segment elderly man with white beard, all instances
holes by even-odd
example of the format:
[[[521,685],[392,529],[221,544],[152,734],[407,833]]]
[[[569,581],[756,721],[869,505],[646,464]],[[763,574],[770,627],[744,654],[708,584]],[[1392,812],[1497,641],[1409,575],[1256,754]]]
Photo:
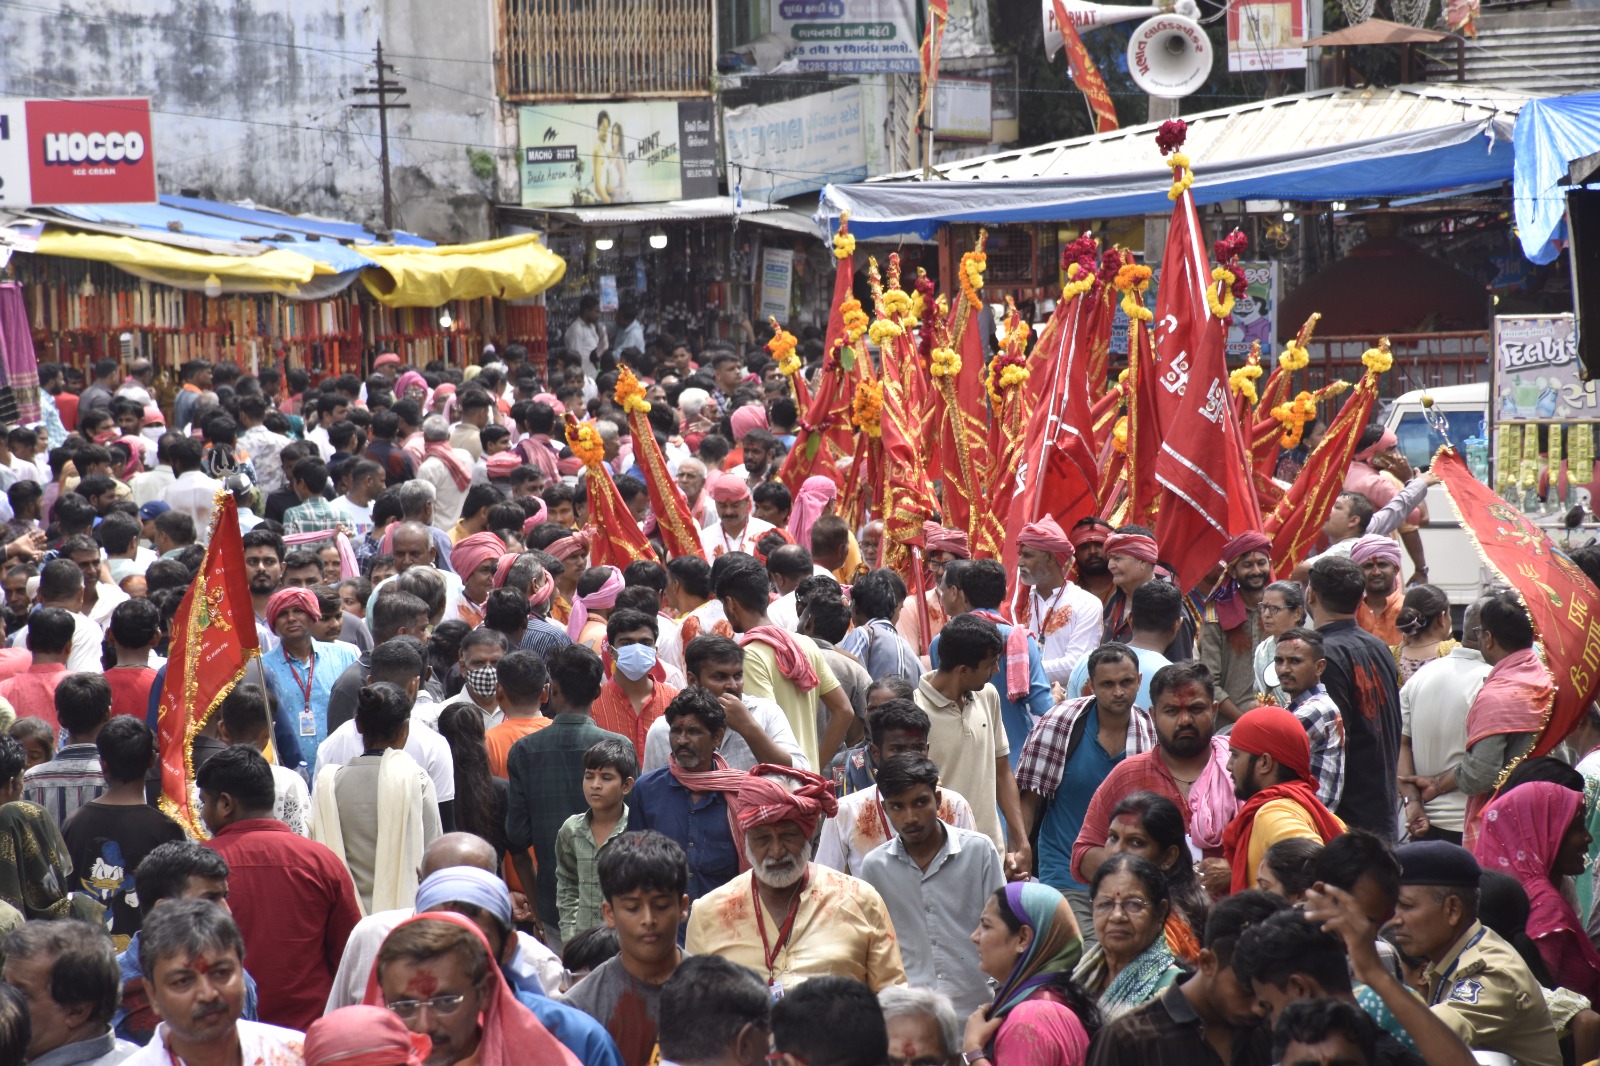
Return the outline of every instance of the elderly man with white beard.
[[[734,802],[748,870],[704,896],[691,911],[684,948],[692,955],[716,954],[756,971],[776,996],[815,976],[847,977],[864,982],[875,992],[907,981],[888,910],[879,893],[864,881],[812,863],[813,843],[820,820],[838,809],[831,784],[814,773],[762,763],[750,771]]]

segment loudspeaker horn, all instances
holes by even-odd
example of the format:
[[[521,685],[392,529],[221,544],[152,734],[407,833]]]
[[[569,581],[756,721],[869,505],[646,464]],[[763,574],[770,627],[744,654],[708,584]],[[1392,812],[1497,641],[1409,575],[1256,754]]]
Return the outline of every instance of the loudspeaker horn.
[[[1163,14],[1141,23],[1132,34],[1127,51],[1129,69],[1134,82],[1149,95],[1161,98],[1179,98],[1191,94],[1204,84],[1213,66],[1214,50],[1202,26],[1194,20],[1177,14]]]
[[[1088,0],[1064,0],[1063,6],[1069,19],[1080,34],[1114,24],[1159,14],[1170,8],[1170,2],[1157,6],[1137,6],[1093,3]],[[1056,17],[1055,0],[1042,0],[1042,14],[1046,57],[1052,56],[1063,47],[1063,36]]]

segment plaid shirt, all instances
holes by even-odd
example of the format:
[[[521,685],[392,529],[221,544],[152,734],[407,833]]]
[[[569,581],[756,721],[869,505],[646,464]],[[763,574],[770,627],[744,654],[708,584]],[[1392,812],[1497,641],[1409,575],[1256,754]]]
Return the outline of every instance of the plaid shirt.
[[[314,496],[287,510],[284,516],[284,532],[291,534],[295,533],[314,532],[337,529],[341,523],[341,515],[334,510],[329,502],[321,497]]]
[[[22,798],[46,808],[59,829],[68,817],[82,805],[98,798],[107,790],[100,770],[98,749],[95,744],[75,744],[63,746],[52,760],[28,770],[24,776]]]
[[[563,647],[572,642],[565,629],[546,618],[530,615],[520,646],[520,650],[530,651],[543,657],[556,648]]]
[[[1311,769],[1318,797],[1331,812],[1340,803],[1344,781],[1345,750],[1342,719],[1338,706],[1328,694],[1325,687],[1320,683],[1300,694],[1288,708],[1306,729],[1311,750]]]
[[[1096,698],[1088,696],[1066,700],[1036,721],[1024,744],[1015,771],[1018,788],[1046,797],[1053,796],[1061,784],[1067,764],[1069,743],[1074,727],[1093,706]],[[1124,750],[1125,756],[1134,756],[1153,749],[1157,742],[1153,721],[1145,710],[1134,706],[1130,715]]]
[[[628,829],[628,811],[625,804],[621,817],[605,841],[596,843],[591,828],[592,810],[569,817],[558,832],[555,845],[557,867],[556,873],[560,934],[563,941],[570,940],[580,932],[603,923],[602,907],[603,899],[597,872],[598,855],[603,848]]]

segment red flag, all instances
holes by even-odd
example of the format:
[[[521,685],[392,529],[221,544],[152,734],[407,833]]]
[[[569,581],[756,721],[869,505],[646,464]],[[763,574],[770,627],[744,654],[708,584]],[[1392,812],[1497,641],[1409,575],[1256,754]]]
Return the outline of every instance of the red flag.
[[[949,0],[928,0],[926,32],[920,51],[921,93],[918,112],[914,118],[919,119],[926,111],[932,123],[932,95],[935,90],[942,40],[949,17]]]
[[[1155,476],[1163,425],[1158,399],[1157,371],[1147,323],[1151,313],[1142,306],[1142,286],[1148,286],[1150,268],[1129,264],[1119,271],[1118,286],[1125,294],[1122,305],[1129,315],[1129,377],[1126,388],[1128,399],[1125,445],[1128,496],[1125,523],[1150,525],[1160,489]],[[1100,496],[1103,510],[1112,503],[1111,492],[1107,491]]]
[[[1114,105],[1103,78],[1089,54],[1074,24],[1068,15],[1062,0],[1053,0],[1055,15],[1062,34],[1064,51],[1067,57],[1072,79],[1084,94],[1090,107],[1096,118],[1096,133],[1103,133],[1118,130],[1119,124]]]
[[[588,526],[594,530],[590,551],[590,566],[613,566],[620,570],[639,559],[656,561],[656,554],[639,525],[626,506],[604,462],[603,446],[593,424],[579,423],[570,412],[565,417],[568,443],[574,453],[584,464],[587,476],[588,510]]]
[[[614,397],[627,415],[633,440],[634,458],[642,470],[658,532],[669,557],[688,555],[705,556],[698,533],[700,526],[691,513],[683,493],[669,469],[647,418],[651,405],[644,398],[644,390],[631,370],[625,366],[621,369]]]
[[[906,406],[906,381],[915,359],[911,334],[902,328],[898,333],[880,328],[882,381],[858,386],[858,408],[865,433],[877,437],[878,466],[866,488],[877,499],[884,524],[883,564],[910,575],[908,546],[922,535],[922,524],[930,519],[934,509],[927,474],[916,441],[921,424]],[[899,327],[900,312],[894,309],[906,295],[898,288],[899,277],[898,254],[890,255],[890,288],[882,290],[874,260],[868,268],[880,321]]]
[[[1156,394],[1162,426],[1170,427],[1191,372],[1191,366],[1205,341],[1211,319],[1206,291],[1212,284],[1204,236],[1191,198],[1186,190],[1174,206],[1163,261],[1152,327],[1156,371],[1161,385]]]
[[[1571,559],[1552,542],[1547,534],[1471,474],[1458,452],[1447,446],[1436,454],[1431,471],[1440,477],[1463,526],[1469,531],[1482,560],[1519,593],[1534,629],[1537,649],[1556,689],[1543,727],[1529,755],[1535,757],[1546,754],[1570,734],[1593,701],[1600,686],[1600,591]]]
[[[844,216],[833,244],[837,265],[833,299],[826,333],[824,362],[815,393],[808,406],[802,407],[794,446],[787,452],[778,477],[794,494],[809,476],[826,475],[842,485],[845,480],[838,467],[839,460],[851,454],[856,442],[850,419],[852,400],[861,375],[856,365],[862,336],[869,325],[866,313],[853,294],[854,272],[853,265],[854,239],[848,232],[848,216]]]
[[[959,369],[951,376],[934,376],[932,444],[928,451],[927,478],[941,480],[944,524],[976,536],[972,495],[987,488],[990,463],[988,427],[990,416],[984,383],[985,354],[979,324],[987,231],[980,230],[974,250],[963,255],[957,271],[960,288],[944,324],[934,323],[936,339],[942,329],[954,342],[951,349],[959,355]],[[914,418],[919,414],[914,408],[909,412]]]
[[[208,548],[195,581],[189,586],[173,619],[168,664],[157,723],[162,781],[161,809],[198,839],[208,836],[193,805],[192,741],[234,686],[240,681],[250,660],[259,656],[254,612],[246,572],[236,502],[230,492],[218,491]]]

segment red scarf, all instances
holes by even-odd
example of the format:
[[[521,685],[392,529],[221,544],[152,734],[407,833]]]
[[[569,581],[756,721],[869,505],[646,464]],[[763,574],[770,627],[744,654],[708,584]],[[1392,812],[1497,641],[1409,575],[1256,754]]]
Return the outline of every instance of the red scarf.
[[[668,768],[672,776],[690,792],[720,792],[724,793],[730,832],[738,857],[741,873],[750,868],[743,844],[743,834],[738,825],[736,809],[736,796],[747,776],[745,771],[731,769],[722,753],[713,751],[713,770],[692,772],[682,770],[673,756],[669,754]]]
[[[1309,813],[1324,844],[1346,832],[1344,826],[1319,800],[1313,787],[1304,780],[1299,778],[1260,790],[1246,802],[1224,832],[1224,857],[1232,869],[1231,893],[1246,890],[1254,884],[1255,871],[1246,869],[1249,843],[1256,815],[1262,806],[1275,800],[1288,799],[1297,803]]]
[[[1028,696],[1031,686],[1028,647],[1029,632],[1025,625],[1011,624],[1005,643],[1006,669],[1005,676],[1007,698],[1014,703],[1021,703]],[[986,609],[971,611],[974,616],[988,621],[998,626],[1007,624],[998,612]],[[1077,694],[1068,693],[1069,698]]]
[[[802,690],[809,692],[817,687],[819,679],[802,646],[793,634],[771,623],[750,629],[737,639],[742,648],[755,641],[767,643],[774,649],[776,661],[781,674]]]
[[[459,490],[465,491],[471,482],[471,470],[467,465],[462,463],[447,441],[425,442],[424,455],[439,458],[449,472]]]

